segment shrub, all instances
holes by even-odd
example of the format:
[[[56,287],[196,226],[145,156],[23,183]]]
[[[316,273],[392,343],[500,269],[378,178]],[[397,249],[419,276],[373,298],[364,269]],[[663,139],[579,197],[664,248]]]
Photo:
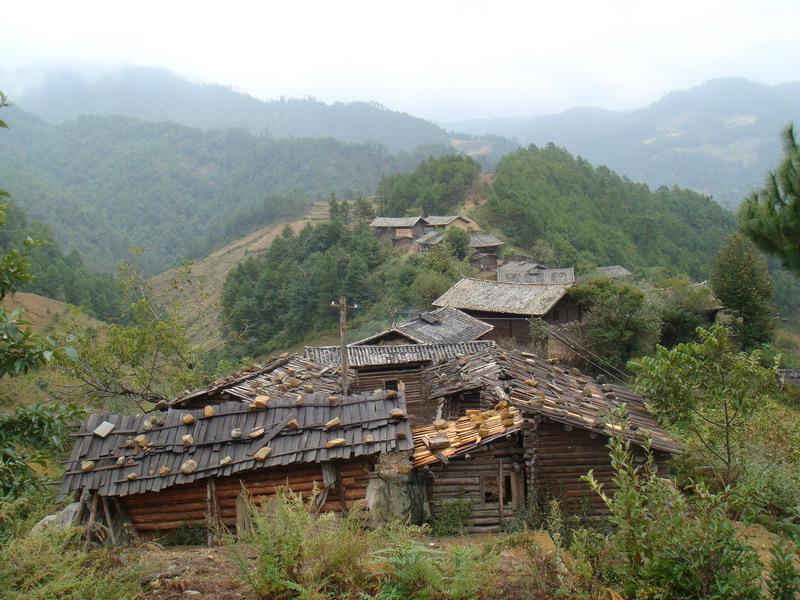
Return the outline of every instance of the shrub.
[[[792,548],[787,544],[776,541],[771,550],[770,572],[767,578],[767,588],[771,598],[775,600],[793,600],[800,595],[800,570],[797,565],[798,561],[797,548]]]
[[[643,465],[637,466],[630,448],[630,442],[615,436],[609,443],[611,463],[614,470],[615,493],[608,496],[590,472],[586,479],[603,499],[608,507],[615,530],[603,539],[605,548],[595,551],[595,557],[612,550],[615,558],[600,574],[630,597],[703,599],[708,598],[759,598],[761,566],[754,550],[738,540],[734,526],[727,517],[727,506],[722,497],[711,493],[700,483],[694,488],[695,496],[691,501],[678,490],[671,481],[658,477],[648,443],[644,448],[647,459]]]
[[[373,554],[373,564],[379,567],[383,572],[386,579],[377,597],[382,600],[401,598],[405,599],[424,600],[432,597],[443,589],[444,579],[442,569],[442,552],[422,545],[415,541],[408,543],[386,548]]]
[[[438,536],[454,535],[463,531],[463,527],[467,524],[472,510],[472,505],[470,500],[463,498],[452,498],[442,501],[436,510],[431,523],[433,533]]]

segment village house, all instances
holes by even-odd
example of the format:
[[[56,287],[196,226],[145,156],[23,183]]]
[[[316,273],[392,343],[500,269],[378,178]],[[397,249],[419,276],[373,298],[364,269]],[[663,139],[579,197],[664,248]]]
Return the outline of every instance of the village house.
[[[424,369],[432,365],[440,364],[459,357],[494,347],[494,342],[489,340],[452,343],[390,345],[366,345],[352,344],[347,347],[348,365],[356,373],[352,385],[355,391],[383,390],[388,391],[402,391],[406,402],[409,418],[415,424],[432,422],[437,412],[437,404],[429,402],[431,392],[423,375]],[[315,362],[334,367],[342,364],[341,346],[305,347],[305,356]]]
[[[443,307],[421,314],[410,321],[394,325],[389,329],[352,343],[352,345],[385,345],[455,343],[475,341],[484,338],[494,327],[457,309],[447,307]]]
[[[376,217],[370,224],[379,240],[389,243],[393,246],[405,250],[409,250],[414,248],[414,241],[423,235],[426,229],[426,224],[422,217],[417,216],[415,217]]]
[[[430,215],[424,218],[426,227],[429,231],[434,230],[443,231],[452,228],[458,228],[468,232],[476,232],[481,229],[473,220],[459,215],[437,216]]]
[[[573,267],[565,268],[549,268],[539,263],[515,260],[506,262],[501,266],[497,268],[497,281],[505,283],[557,284],[564,285],[570,285],[575,283],[576,279]]]
[[[491,234],[479,233],[471,233],[469,242],[470,256],[470,265],[480,271],[495,271],[498,265],[501,246],[503,246],[504,242]],[[428,250],[445,239],[445,234],[437,230],[428,232],[416,240],[420,250]]]
[[[493,325],[494,329],[484,337],[495,340],[514,339],[518,344],[526,346],[533,342],[530,330],[530,320],[538,317],[549,323],[561,323],[580,319],[581,315],[580,307],[566,294],[570,286],[566,284],[546,284],[508,283],[470,278],[463,278],[432,303],[435,306],[456,308],[480,320]]]
[[[144,415],[95,414],[74,434],[75,440],[61,487],[61,497],[79,500],[83,519],[91,528],[99,521],[110,531],[106,542],[121,543],[128,535],[164,531],[187,525],[205,526],[209,517],[228,527],[247,527],[248,518],[242,488],[257,502],[264,502],[282,486],[306,495],[317,489],[317,511],[339,511],[351,508],[356,501],[364,500],[378,511],[387,480],[375,476],[382,456],[409,452],[413,446],[403,393],[383,390],[344,395],[338,385],[339,375],[336,370],[293,355],[250,370],[175,400],[168,410]]]
[[[682,451],[681,447],[650,415],[642,399],[623,386],[609,384],[526,352],[491,349],[428,369],[425,374],[433,397],[440,405],[441,418],[430,425],[414,428],[413,468],[423,470],[427,483],[427,497],[434,517],[442,501],[453,498],[467,498],[472,506],[470,521],[471,531],[499,531],[506,520],[525,507],[540,505],[550,498],[559,498],[565,511],[590,518],[606,514],[607,510],[601,498],[580,478],[591,469],[606,491],[613,492],[613,472],[606,447],[610,435],[621,435],[631,440],[639,461],[643,459],[642,446],[649,440],[659,470],[666,470],[669,457]],[[608,414],[617,407],[624,407],[628,425],[622,428]]]

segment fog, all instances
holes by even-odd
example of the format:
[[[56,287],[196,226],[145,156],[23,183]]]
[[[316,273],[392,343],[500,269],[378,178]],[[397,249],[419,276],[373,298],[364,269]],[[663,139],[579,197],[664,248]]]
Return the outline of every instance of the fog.
[[[386,2],[364,1],[269,3],[243,2],[153,2],[119,3],[104,1],[51,2],[27,1],[5,3],[0,38],[0,69],[9,70],[55,65],[108,66],[124,63],[161,66],[196,81],[223,83],[261,98],[313,96],[326,102],[368,100],[442,122],[477,117],[534,115],[587,105],[616,109],[630,108],[650,103],[668,91],[689,87],[714,77],[741,76],[768,83],[800,79],[800,5],[796,1],[618,2]]]

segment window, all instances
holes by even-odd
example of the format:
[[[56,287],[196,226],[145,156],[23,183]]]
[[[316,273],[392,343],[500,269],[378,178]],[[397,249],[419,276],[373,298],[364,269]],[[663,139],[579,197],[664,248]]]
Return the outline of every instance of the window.
[[[559,321],[560,319],[560,310],[554,310],[553,313],[553,321]]]
[[[500,490],[498,483],[498,474],[490,473],[483,473],[480,478],[481,497],[483,504],[497,504],[500,500],[499,496]],[[510,472],[503,474],[503,504],[505,505],[514,503],[515,490],[513,474]]]
[[[391,390],[398,391],[399,385],[399,380],[388,380],[384,382],[384,389],[388,391],[389,390]]]

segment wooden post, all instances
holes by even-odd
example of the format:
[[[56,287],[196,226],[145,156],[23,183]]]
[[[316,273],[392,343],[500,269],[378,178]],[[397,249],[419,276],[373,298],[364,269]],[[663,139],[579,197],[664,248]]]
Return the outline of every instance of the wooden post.
[[[340,339],[341,367],[342,371],[341,375],[343,400],[347,398],[348,381],[347,383],[348,371],[347,334],[347,299],[344,295],[339,297],[340,321]]]
[[[88,550],[96,519],[99,501],[99,496],[96,492],[92,496],[92,500],[90,510],[89,518],[86,529],[86,537],[85,546]]]
[[[207,518],[209,522],[207,526],[207,543],[210,548],[216,543],[216,537],[214,533],[214,528],[218,526],[220,522],[219,517],[218,501],[215,480],[212,476],[207,481]]]
[[[502,528],[504,521],[504,480],[503,463],[502,458],[498,460],[498,470],[499,474],[498,479],[498,487],[499,509],[499,523]]]
[[[112,546],[115,547],[118,545],[116,534],[115,534],[110,511],[108,499],[104,495],[101,499],[105,518],[108,529],[111,542]]]

